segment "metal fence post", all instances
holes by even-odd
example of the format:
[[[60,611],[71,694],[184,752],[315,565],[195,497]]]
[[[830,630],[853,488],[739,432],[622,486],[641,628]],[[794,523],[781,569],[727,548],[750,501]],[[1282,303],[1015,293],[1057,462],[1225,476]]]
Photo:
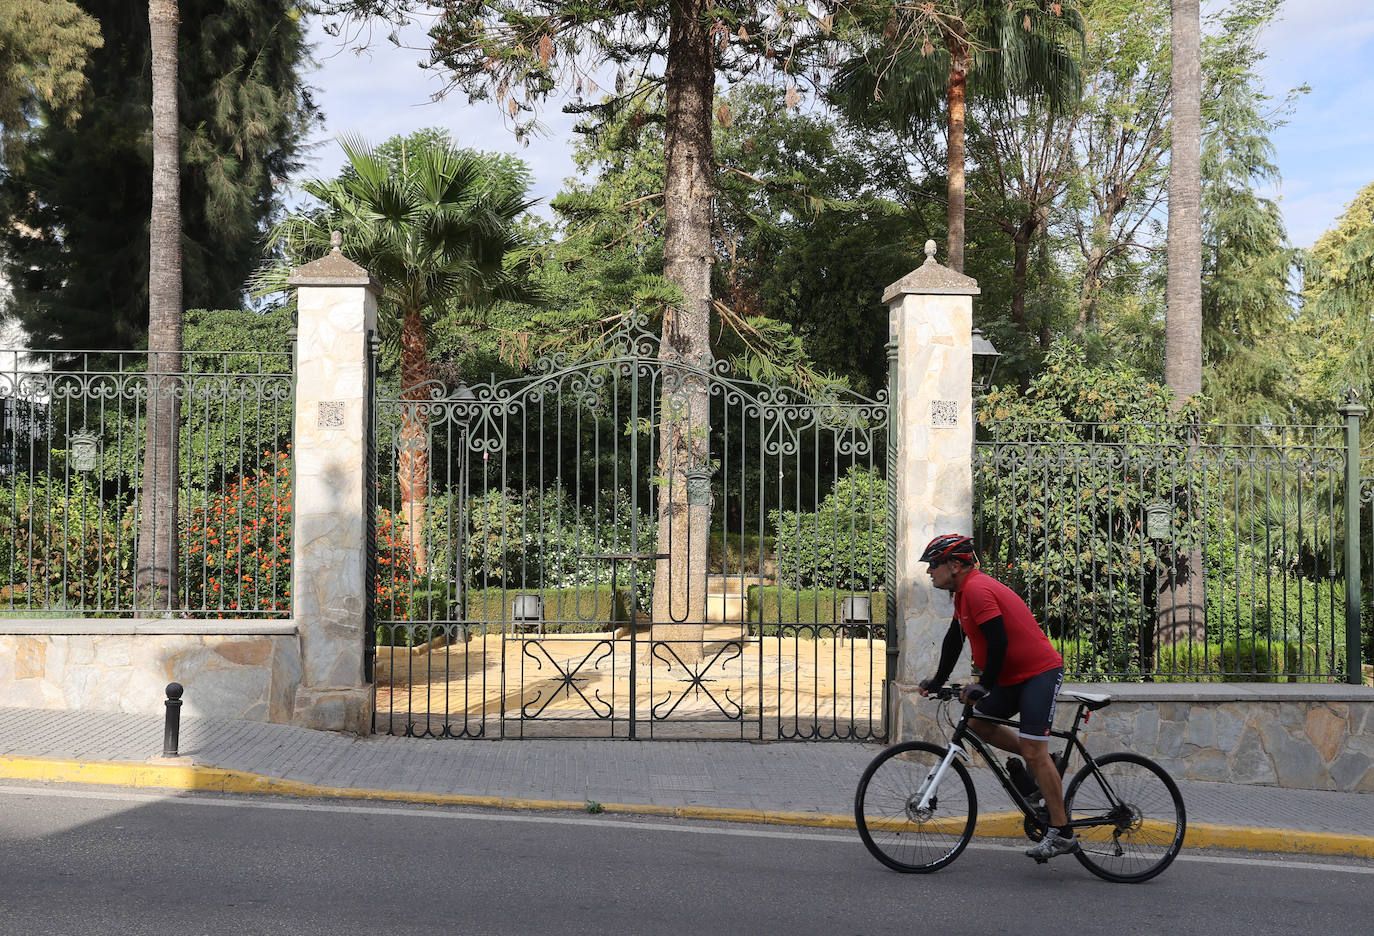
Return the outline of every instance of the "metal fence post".
[[[1360,419],[1368,410],[1358,402],[1356,391],[1350,390],[1338,411],[1346,419],[1345,510],[1345,558],[1347,683],[1362,685],[1361,611],[1362,607],[1361,584],[1360,527],[1361,514],[1360,491],[1361,460],[1360,455]]]

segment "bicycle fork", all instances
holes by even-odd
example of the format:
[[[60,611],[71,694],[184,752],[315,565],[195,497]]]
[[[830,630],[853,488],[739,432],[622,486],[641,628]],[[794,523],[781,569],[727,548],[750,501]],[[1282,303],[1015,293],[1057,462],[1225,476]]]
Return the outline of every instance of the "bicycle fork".
[[[941,761],[930,770],[912,800],[908,807],[913,814],[913,818],[924,820],[929,818],[933,810],[934,794],[953,760],[959,756],[968,762],[969,756],[961,746],[951,743]]]

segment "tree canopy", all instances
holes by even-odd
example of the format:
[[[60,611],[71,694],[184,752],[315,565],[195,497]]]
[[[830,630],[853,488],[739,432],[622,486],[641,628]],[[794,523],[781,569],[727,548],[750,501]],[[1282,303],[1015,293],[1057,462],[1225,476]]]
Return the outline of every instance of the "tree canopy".
[[[105,43],[89,55],[90,94],[79,118],[69,125],[49,105],[40,105],[23,167],[11,166],[0,184],[0,214],[11,221],[0,229],[6,274],[14,292],[8,311],[22,322],[36,347],[136,347],[145,337],[148,315],[148,222],[151,205],[151,101],[149,28],[146,10],[104,0],[85,0],[83,6],[99,24]],[[265,2],[182,0],[179,36],[182,244],[186,307],[239,307],[245,278],[260,263],[262,226],[279,210],[284,181],[297,166],[309,126],[320,116],[301,75],[308,56],[298,6],[289,0]]]
[[[69,122],[78,118],[89,86],[84,69],[90,52],[103,44],[98,22],[70,0],[0,0],[0,164],[14,164],[22,151],[28,133],[41,108],[46,107],[49,118]]]

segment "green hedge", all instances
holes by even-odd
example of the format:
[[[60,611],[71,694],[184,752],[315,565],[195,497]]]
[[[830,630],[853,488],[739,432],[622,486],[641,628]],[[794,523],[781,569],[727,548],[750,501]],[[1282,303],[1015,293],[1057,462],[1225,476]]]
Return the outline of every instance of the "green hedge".
[[[1342,648],[1337,647],[1337,656],[1333,661],[1328,648],[1289,642],[1242,639],[1216,643],[1182,643],[1159,648],[1154,669],[1148,675],[1152,682],[1186,683],[1191,682],[1328,682],[1331,676],[1305,675],[1339,671],[1344,666]],[[1051,640],[1065,660],[1065,670],[1069,678],[1103,678],[1103,665],[1094,666],[1089,656],[1092,648],[1056,639]],[[1110,667],[1116,680],[1141,681],[1146,675],[1135,663],[1126,669],[1119,665]]]
[[[851,593],[829,589],[793,589],[784,587],[754,585],[747,588],[746,619],[752,625],[761,625],[762,628],[750,627],[756,632],[771,636],[777,634],[780,625],[834,624],[839,622],[843,599]],[[882,591],[856,593],[862,597],[870,597],[873,622],[878,627],[886,623],[886,599]],[[809,636],[809,632],[801,632],[801,636]]]
[[[511,605],[517,593],[539,594],[542,598],[546,634],[592,633],[609,631],[614,623],[629,621],[628,598],[625,588],[613,591],[609,585],[524,591],[517,589],[504,590],[496,588],[470,591],[467,595],[466,623],[468,636],[483,631],[498,633],[510,623]],[[457,630],[456,622],[427,624],[399,621],[377,626],[377,646],[417,646],[444,632]]]
[[[585,633],[611,630],[611,624],[630,621],[628,594],[625,588],[614,590],[608,585],[538,590],[500,589],[471,590],[467,596],[466,618],[470,621],[500,623],[510,622],[511,603],[517,594],[538,594],[542,599],[546,633]]]

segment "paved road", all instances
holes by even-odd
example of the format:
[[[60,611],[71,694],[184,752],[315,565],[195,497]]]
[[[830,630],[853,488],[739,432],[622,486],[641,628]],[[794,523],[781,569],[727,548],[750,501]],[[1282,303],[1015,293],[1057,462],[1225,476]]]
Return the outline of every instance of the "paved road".
[[[951,868],[932,876],[901,876],[880,868],[850,833],[564,814],[539,814],[204,795],[176,795],[13,784],[0,787],[0,933],[29,935],[86,933],[153,934],[474,934],[868,934],[942,931],[961,934],[1149,936],[1182,933],[1234,936],[1350,931],[1367,921],[1374,870],[1370,862],[1227,855],[1187,855],[1154,882],[1135,887],[1097,881],[1069,857],[1038,867],[1012,847],[978,842]]]

